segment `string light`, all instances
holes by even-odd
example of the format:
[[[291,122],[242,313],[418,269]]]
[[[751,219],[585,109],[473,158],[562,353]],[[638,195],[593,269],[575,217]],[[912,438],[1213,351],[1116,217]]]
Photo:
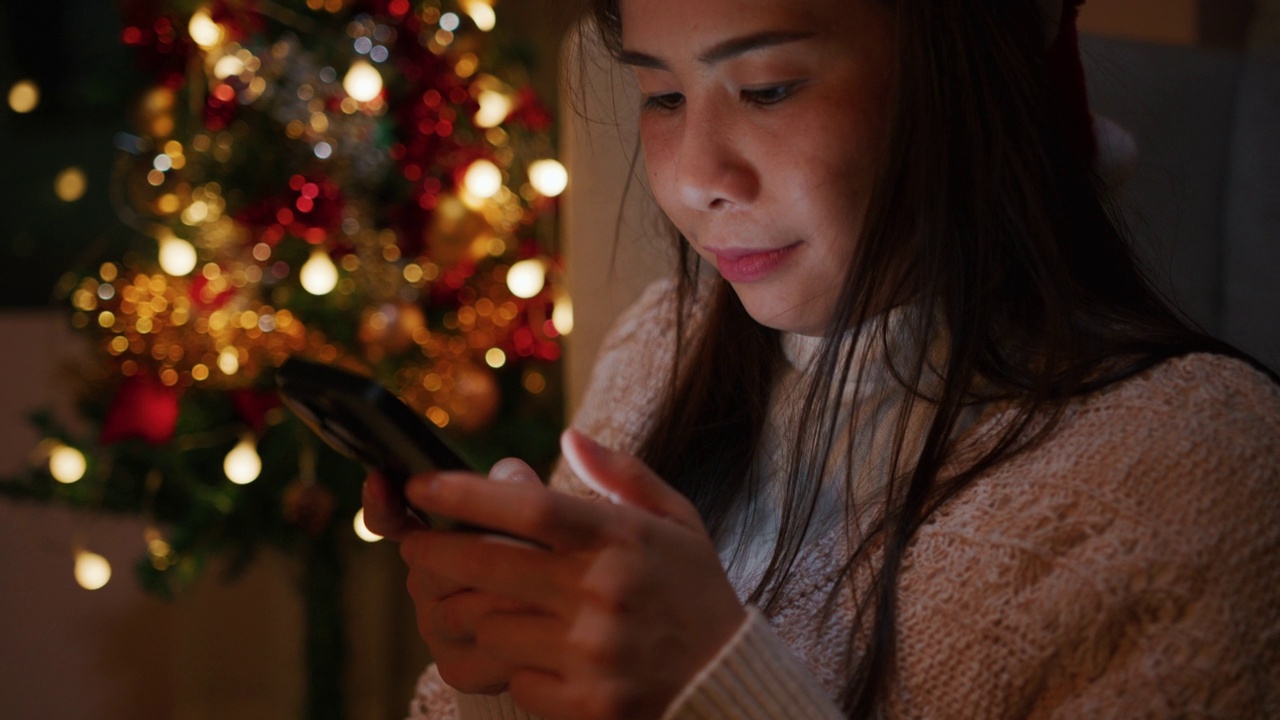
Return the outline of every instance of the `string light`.
[[[568,173],[566,168],[559,162],[553,159],[542,159],[529,164],[528,172],[531,185],[541,194],[546,197],[555,197],[564,192],[568,183]]]
[[[239,370],[240,365],[239,360],[238,353],[234,347],[226,347],[219,355],[217,365],[224,375],[231,376],[236,374]]]
[[[75,552],[74,575],[76,582],[83,588],[89,590],[97,590],[105,586],[109,581],[112,573],[110,564],[105,557],[79,547]]]
[[[364,516],[364,511],[362,507],[356,514],[353,521],[354,530],[357,536],[363,541],[372,543],[383,539],[383,536],[377,534],[370,530],[365,523]]]
[[[312,295],[321,296],[332,292],[338,283],[338,275],[337,268],[327,253],[322,248],[317,248],[312,251],[310,257],[300,270],[300,281],[303,288]]]
[[[498,348],[491,348],[486,353],[485,358],[486,364],[495,369],[502,368],[505,364],[507,359],[504,351]]]
[[[189,242],[178,237],[166,229],[161,235],[159,242],[159,252],[158,257],[159,263],[164,272],[173,277],[184,277],[193,271],[197,263],[197,253],[195,247]]]
[[[81,451],[57,442],[51,449],[48,463],[50,474],[59,482],[65,484],[72,484],[83,478],[87,468],[87,460]]]
[[[371,102],[381,94],[383,87],[383,80],[377,69],[367,61],[360,59],[353,62],[343,81],[343,88],[349,96],[359,102]]]
[[[224,471],[228,479],[232,482],[239,485],[246,485],[257,479],[262,469],[262,461],[256,449],[256,444],[252,435],[246,435],[241,440],[228,454],[224,461]]]
[[[217,47],[223,40],[224,32],[221,26],[215,22],[205,8],[201,8],[193,14],[188,25],[188,31],[192,39],[203,49],[207,51]]]
[[[544,288],[546,277],[545,264],[540,259],[532,258],[517,262],[510,267],[507,276],[507,285],[512,294],[519,298],[526,299],[536,296]]]
[[[574,317],[572,300],[567,293],[562,293],[556,299],[553,307],[552,318],[553,326],[560,335],[568,335],[573,331],[574,325]]]
[[[494,90],[482,90],[477,97],[479,108],[474,117],[474,121],[477,126],[483,128],[492,128],[502,124],[507,118],[513,107],[511,99],[504,93]]]
[[[465,189],[474,196],[483,199],[492,198],[501,190],[503,181],[502,172],[492,161],[481,159],[472,163],[466,172],[463,181]]]
[[[464,10],[470,17],[478,29],[485,32],[493,30],[496,25],[496,13],[491,5],[481,0],[465,0],[462,4]]]

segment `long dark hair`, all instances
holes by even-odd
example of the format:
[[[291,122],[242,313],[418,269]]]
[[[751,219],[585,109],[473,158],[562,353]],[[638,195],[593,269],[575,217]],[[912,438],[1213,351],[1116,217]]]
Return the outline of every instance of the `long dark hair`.
[[[896,93],[888,109],[889,140],[841,297],[812,370],[789,460],[781,531],[771,561],[750,599],[774,609],[813,522],[819,487],[838,439],[833,389],[862,380],[852,351],[862,332],[880,332],[875,341],[889,346],[888,325],[865,322],[889,299],[908,297],[921,309],[910,316],[919,345],[894,372],[905,387],[916,391],[928,373],[942,378],[927,396],[915,391],[895,426],[893,469],[871,532],[860,538],[831,594],[848,591],[856,568],[872,566],[870,585],[857,600],[855,636],[865,638],[866,647],[856,655],[841,701],[849,717],[871,717],[887,700],[895,671],[897,583],[909,542],[931,513],[995,464],[1043,440],[1069,401],[1190,351],[1238,352],[1192,328],[1144,276],[1077,140],[1080,135],[1045,64],[1045,19],[1036,0],[882,0],[894,13],[898,48]],[[779,334],[752,320],[725,282],[698,296],[697,259],[686,247],[681,250],[680,304],[698,301],[709,305],[700,333],[677,353],[667,397],[639,454],[654,470],[695,502],[714,537],[724,529],[733,508],[758,489],[751,461],[765,425],[770,390],[781,362]],[[976,402],[994,402],[1013,411],[980,456],[942,476],[963,413]],[[595,19],[604,45],[616,53],[622,44],[619,0],[595,0]],[[906,415],[924,408],[931,418],[922,440],[908,451]],[[941,336],[949,343],[941,367],[931,367],[927,343]]]

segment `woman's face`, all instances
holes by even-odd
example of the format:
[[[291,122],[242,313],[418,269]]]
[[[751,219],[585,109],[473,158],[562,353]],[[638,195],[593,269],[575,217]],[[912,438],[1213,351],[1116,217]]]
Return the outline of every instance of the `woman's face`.
[[[644,98],[640,126],[649,179],[660,206],[697,251],[730,282],[753,318],[767,327],[813,335],[822,334],[836,301],[865,216],[870,188],[884,140],[894,61],[892,16],[879,0],[621,0],[624,62],[634,68]]]

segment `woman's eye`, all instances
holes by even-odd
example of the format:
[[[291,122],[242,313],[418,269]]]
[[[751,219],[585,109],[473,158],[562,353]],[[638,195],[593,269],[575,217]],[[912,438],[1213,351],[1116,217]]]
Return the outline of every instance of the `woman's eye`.
[[[765,106],[779,103],[790,97],[802,83],[797,82],[781,85],[758,88],[744,89],[741,94],[744,100],[752,104]]]
[[[679,93],[663,93],[644,96],[644,109],[649,110],[668,111],[677,109],[684,103],[684,96]]]

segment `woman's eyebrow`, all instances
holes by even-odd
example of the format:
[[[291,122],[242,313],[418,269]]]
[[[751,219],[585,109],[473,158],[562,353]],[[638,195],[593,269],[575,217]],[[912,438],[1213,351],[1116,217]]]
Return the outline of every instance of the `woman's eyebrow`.
[[[816,33],[805,31],[765,31],[726,40],[716,44],[699,55],[697,60],[706,65],[714,65],[749,52],[808,39],[813,37]],[[666,62],[652,55],[637,51],[624,49],[618,56],[618,61],[626,65],[662,70],[670,70]]]

